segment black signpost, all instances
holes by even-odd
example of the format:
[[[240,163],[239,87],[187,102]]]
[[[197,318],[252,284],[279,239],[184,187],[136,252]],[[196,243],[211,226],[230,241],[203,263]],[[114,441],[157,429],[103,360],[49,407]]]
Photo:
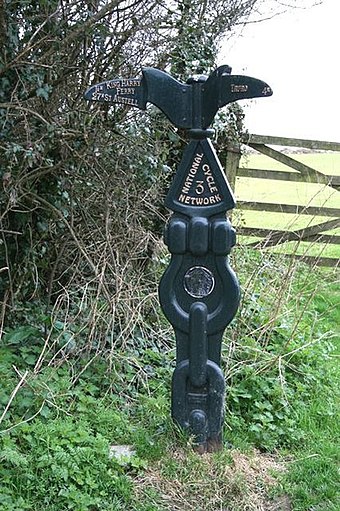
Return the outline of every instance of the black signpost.
[[[165,229],[165,242],[172,256],[171,261],[160,282],[159,291],[160,302],[165,315],[174,328],[176,336],[176,367],[173,375],[172,390],[172,417],[181,427],[192,435],[198,452],[215,451],[222,448],[222,430],[224,411],[225,380],[220,365],[222,336],[226,327],[233,318],[238,308],[240,293],[238,281],[228,262],[228,255],[235,244],[235,232],[225,214],[235,206],[234,197],[210,140],[214,132],[209,128],[219,108],[237,100],[272,95],[272,89],[262,81],[251,77],[231,74],[231,67],[223,65],[208,76],[202,75],[189,78],[186,83],[181,83],[165,72],[152,68],[144,68],[141,78],[110,80],[90,87],[85,94],[86,100],[133,106],[144,110],[148,102],[158,106],[176,127],[188,130],[190,140],[166,198],[166,206],[174,212]]]

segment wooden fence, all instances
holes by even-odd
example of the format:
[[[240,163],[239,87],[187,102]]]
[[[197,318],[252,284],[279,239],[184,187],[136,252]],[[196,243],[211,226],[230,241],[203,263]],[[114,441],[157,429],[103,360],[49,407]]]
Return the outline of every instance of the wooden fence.
[[[250,135],[246,145],[267,156],[293,169],[293,171],[265,170],[239,167],[240,152],[238,146],[230,147],[228,152],[227,169],[228,178],[234,187],[236,176],[294,182],[318,183],[337,190],[340,205],[340,175],[333,175],[325,174],[269,146],[278,146],[303,148],[308,149],[340,152],[340,143],[320,141],[296,139],[268,136]],[[251,242],[250,246],[261,247],[273,247],[289,241],[302,241],[340,245],[340,235],[325,234],[324,232],[340,227],[340,208],[321,207],[259,202],[249,201],[238,201],[238,209],[245,210],[288,213],[329,217],[326,221],[301,229],[290,231],[263,229],[255,227],[244,227],[237,229],[241,235],[261,237],[261,241]],[[327,266],[340,266],[339,258],[326,257],[296,256],[303,257],[306,262]]]

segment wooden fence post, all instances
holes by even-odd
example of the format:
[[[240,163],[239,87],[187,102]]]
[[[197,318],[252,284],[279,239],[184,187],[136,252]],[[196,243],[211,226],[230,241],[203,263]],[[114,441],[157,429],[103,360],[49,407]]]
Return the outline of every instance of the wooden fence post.
[[[227,154],[225,170],[228,181],[233,192],[235,191],[235,187],[237,170],[239,166],[240,157],[241,155],[240,146],[237,142],[233,142],[229,141],[227,148]]]

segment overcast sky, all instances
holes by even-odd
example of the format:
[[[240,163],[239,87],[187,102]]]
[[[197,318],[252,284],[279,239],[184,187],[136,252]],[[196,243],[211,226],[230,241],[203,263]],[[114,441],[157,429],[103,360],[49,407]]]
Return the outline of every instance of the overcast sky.
[[[273,97],[241,102],[246,108],[246,126],[250,133],[322,140],[340,141],[340,0],[324,0],[322,4],[306,9],[290,9],[286,13],[267,21],[248,25],[243,30],[242,34],[226,42],[223,47],[219,62],[231,65],[233,74],[246,74],[266,81],[274,91]]]

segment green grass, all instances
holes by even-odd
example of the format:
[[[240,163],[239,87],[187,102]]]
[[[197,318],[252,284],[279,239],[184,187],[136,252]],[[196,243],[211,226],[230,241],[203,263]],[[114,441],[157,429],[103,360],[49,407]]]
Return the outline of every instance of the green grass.
[[[339,246],[330,244],[323,243],[293,242],[287,242],[280,245],[272,248],[271,251],[277,253],[290,253],[300,255],[304,255],[313,256],[317,258],[320,257],[338,258],[340,255],[339,250]]]
[[[334,152],[328,152],[326,153],[323,152],[319,153],[291,154],[289,156],[315,169],[328,175],[340,175],[340,153]],[[241,161],[241,167],[275,170],[292,171],[294,170],[279,162],[264,155],[258,154],[247,154],[242,156]]]
[[[236,194],[239,201],[247,200],[259,202],[270,202],[280,204],[306,205],[316,207],[326,207],[335,208],[339,207],[339,192],[329,187],[313,183],[300,183],[281,181],[276,180],[239,177],[236,182]]]
[[[233,224],[237,226],[244,226],[283,230],[297,230],[321,223],[332,219],[332,217],[320,216],[315,216],[288,214],[277,212],[272,212],[244,210],[245,211],[236,210],[233,214]],[[340,233],[340,228],[326,232],[334,232]]]
[[[316,258],[325,258],[327,257],[337,259],[340,255],[338,246],[327,243],[305,242],[300,241],[298,242],[292,241],[280,244],[276,246],[262,249],[262,250],[270,253],[283,254],[293,254],[301,256],[312,256]],[[248,245],[255,242],[259,242],[264,238],[245,236],[239,236],[238,239],[240,244]]]
[[[294,451],[294,458],[288,465],[289,469],[282,483],[282,488],[292,497],[294,504],[294,510],[301,511],[312,509],[331,511],[340,511],[340,479],[339,475],[340,457],[340,416],[339,412],[340,398],[340,377],[338,364],[340,353],[340,294],[339,281],[330,282],[327,273],[325,278],[313,300],[314,305],[319,314],[319,320],[324,330],[333,332],[333,339],[334,349],[323,362],[322,372],[329,380],[328,386],[311,391],[309,406],[298,414],[299,427],[308,433],[301,448]]]
[[[222,360],[227,383],[225,430],[225,449],[220,453],[201,456],[192,451],[192,440],[176,429],[170,418],[170,390],[174,359],[172,334],[164,329],[164,322],[145,319],[145,336],[139,330],[121,347],[112,352],[110,361],[103,356],[91,360],[91,355],[72,354],[49,365],[48,359],[37,374],[33,368],[43,346],[40,310],[35,321],[31,310],[28,323],[7,331],[0,346],[1,414],[9,402],[13,390],[17,388],[15,396],[2,419],[0,437],[0,511],[213,511],[230,508],[234,511],[269,509],[282,499],[289,503],[293,511],[327,510],[339,511],[338,495],[339,419],[338,415],[339,381],[337,361],[340,351],[340,292],[337,272],[311,270],[304,265],[242,247],[235,250],[243,296],[241,309],[226,333]],[[130,444],[136,452],[131,459],[114,460],[107,455],[112,444]],[[19,389],[18,382],[25,373],[26,377]],[[236,347],[230,351],[230,338]]]

